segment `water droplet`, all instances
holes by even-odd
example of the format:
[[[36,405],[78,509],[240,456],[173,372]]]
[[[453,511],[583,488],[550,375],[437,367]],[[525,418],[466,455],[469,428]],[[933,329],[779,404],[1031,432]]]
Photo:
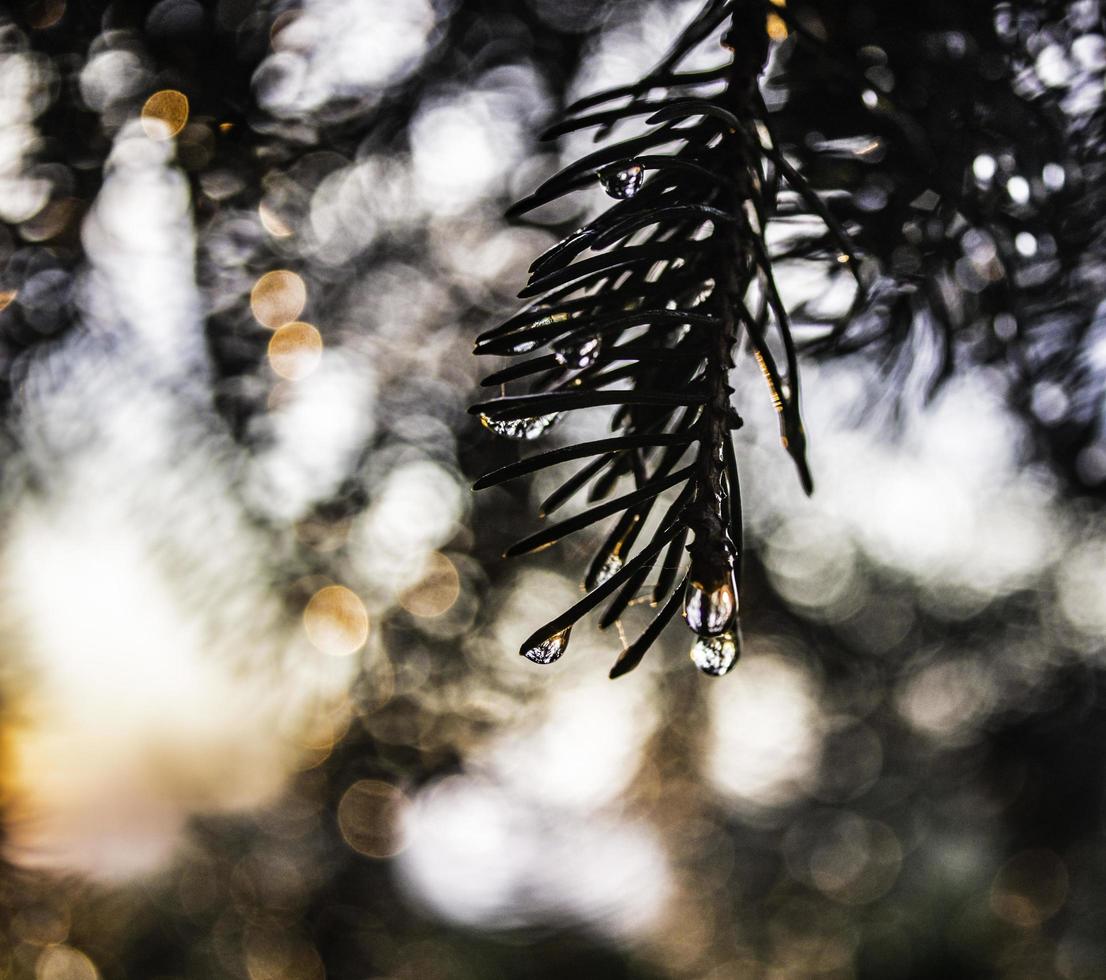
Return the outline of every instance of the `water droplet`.
[[[713,676],[723,676],[733,668],[740,656],[740,634],[736,630],[724,632],[721,636],[700,638],[693,646],[690,655],[692,660],[703,673]]]
[[[595,583],[596,587],[603,584],[620,571],[623,566],[623,562],[621,558],[618,554],[612,553],[606,559],[596,577]]]
[[[572,627],[568,627],[563,630],[549,637],[536,646],[522,652],[523,656],[535,663],[545,665],[553,663],[561,657],[567,647]]]
[[[724,633],[736,614],[738,606],[737,593],[731,578],[712,588],[708,588],[695,581],[689,583],[685,597],[684,615],[689,627],[698,635],[711,637]]]
[[[559,420],[560,413],[507,420],[494,419],[484,414],[480,414],[480,421],[487,428],[496,434],[508,438],[519,440],[532,440],[539,437]]]
[[[577,343],[561,345],[556,348],[554,354],[555,358],[560,365],[576,369],[584,369],[590,367],[597,361],[601,348],[601,339],[597,336],[591,336]]]
[[[629,160],[616,163],[606,167],[599,171],[598,176],[603,188],[610,197],[621,200],[632,198],[638,193],[644,181],[644,168],[639,164]]]

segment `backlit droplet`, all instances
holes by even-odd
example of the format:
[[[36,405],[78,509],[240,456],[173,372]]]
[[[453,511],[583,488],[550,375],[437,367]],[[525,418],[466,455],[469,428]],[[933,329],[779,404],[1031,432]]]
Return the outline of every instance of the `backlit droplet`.
[[[522,652],[523,656],[535,663],[545,665],[553,663],[561,657],[567,647],[572,627],[567,628],[551,636],[536,646]]]
[[[729,672],[738,661],[740,654],[740,635],[735,631],[728,631],[719,636],[699,638],[693,646],[691,652],[691,659],[703,673],[713,676],[721,676]]]
[[[592,336],[576,343],[558,346],[555,351],[554,356],[558,363],[563,366],[575,369],[584,369],[590,367],[597,361],[601,348],[601,339],[597,336]]]
[[[619,555],[612,553],[606,559],[596,577],[595,583],[597,587],[607,581],[621,570],[623,566],[623,561]]]
[[[496,434],[508,438],[519,440],[532,440],[539,437],[559,420],[560,413],[508,420],[493,419],[485,414],[480,415],[481,424]]]
[[[644,168],[639,164],[632,161],[622,161],[601,169],[598,176],[603,188],[610,197],[621,200],[633,198],[641,188],[644,180]]]
[[[711,590],[696,582],[690,582],[685,597],[684,615],[689,627],[698,635],[712,637],[724,633],[737,613],[738,604],[736,589],[731,581],[725,581]]]

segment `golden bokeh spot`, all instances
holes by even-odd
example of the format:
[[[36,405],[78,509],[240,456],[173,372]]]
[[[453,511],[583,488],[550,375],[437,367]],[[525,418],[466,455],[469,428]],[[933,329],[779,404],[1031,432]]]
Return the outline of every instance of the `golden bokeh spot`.
[[[234,128],[234,123],[227,121],[225,121],[218,124],[219,132],[225,134],[231,132]]]
[[[281,269],[268,272],[261,276],[253,286],[250,296],[250,307],[254,317],[262,326],[275,330],[298,319],[306,304],[307,292],[303,278],[289,270]]]
[[[1050,850],[1027,850],[1014,856],[1002,866],[992,883],[990,902],[992,910],[999,918],[1021,928],[1036,928],[1060,911],[1067,898],[1069,879],[1065,863]]]
[[[275,238],[287,238],[293,234],[293,229],[269,206],[263,202],[258,205],[259,220],[266,231]]]
[[[38,958],[35,965],[35,980],[99,980],[100,973],[90,959],[83,953],[69,946],[57,945],[45,949]]]
[[[457,600],[460,592],[460,579],[456,568],[451,560],[441,553],[434,553],[429,558],[426,569],[419,583],[404,593],[399,600],[401,606],[408,612],[417,617],[428,618],[440,616],[449,610]]]
[[[187,97],[178,90],[166,89],[155,93],[148,98],[141,111],[141,119],[144,130],[149,138],[161,140],[168,139],[179,133],[187,123],[189,114],[189,103]]]
[[[368,614],[360,598],[350,590],[342,586],[327,586],[316,592],[308,602],[303,615],[304,628],[312,645],[322,653],[334,656],[347,656],[359,650],[367,641],[369,626]]]
[[[766,19],[766,29],[769,37],[774,41],[780,41],[785,40],[788,36],[788,29],[783,19],[778,15],[774,13],[769,13]]]
[[[289,381],[297,381],[305,378],[315,371],[321,361],[323,344],[319,331],[312,325],[302,322],[292,322],[283,326],[274,333],[268,345],[268,354],[270,365],[274,372]]]
[[[17,297],[17,290],[0,290],[0,311],[6,309]]]
[[[338,806],[337,817],[340,831],[347,844],[360,855],[376,859],[390,858],[402,851],[407,843],[403,825],[405,815],[410,805],[408,798],[395,786],[378,780],[364,779],[353,783],[345,792]]]

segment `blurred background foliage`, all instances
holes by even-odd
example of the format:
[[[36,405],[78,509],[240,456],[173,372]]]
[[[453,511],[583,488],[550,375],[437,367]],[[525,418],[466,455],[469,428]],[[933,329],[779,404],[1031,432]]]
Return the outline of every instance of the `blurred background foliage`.
[[[571,98],[641,76],[698,9],[695,0],[248,0],[132,2],[17,0],[0,21],[0,370],[3,406],[0,792],[7,862],[0,878],[0,972],[36,980],[565,977],[1098,977],[1106,975],[1104,797],[1106,586],[1102,161],[1105,40],[1099,1],[996,3],[793,0],[765,13],[773,48],[762,91],[790,154],[856,238],[874,288],[861,313],[807,365],[807,426],[818,491],[809,502],[794,483],[753,364],[736,369],[746,516],[745,657],[726,680],[700,677],[677,639],[654,651],[635,676],[606,681],[620,638],[579,627],[569,656],[545,670],[516,657],[521,637],[572,601],[591,536],[518,566],[498,559],[552,483],[468,492],[476,473],[518,457],[465,414],[478,383],[471,338],[510,312],[531,259],[600,204],[599,186],[534,226],[505,223],[504,208],[585,149],[581,140],[539,144],[535,136]],[[798,325],[841,309],[838,278],[797,260],[784,280]],[[566,422],[549,443],[600,434],[596,419]]]

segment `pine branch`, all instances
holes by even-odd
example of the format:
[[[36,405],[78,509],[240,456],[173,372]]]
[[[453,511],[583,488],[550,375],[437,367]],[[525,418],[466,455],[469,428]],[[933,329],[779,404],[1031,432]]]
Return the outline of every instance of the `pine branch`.
[[[594,128],[601,140],[625,122],[647,116],[644,133],[602,146],[555,175],[509,212],[516,218],[598,181],[615,204],[537,259],[521,296],[532,301],[526,309],[478,339],[477,354],[532,358],[493,373],[485,384],[523,384],[525,389],[472,407],[488,428],[501,435],[527,440],[541,436],[567,411],[614,405],[613,438],[546,452],[488,474],[476,484],[481,488],[567,461],[595,457],[544,503],[546,514],[591,482],[590,502],[606,501],[524,539],[508,551],[509,556],[540,549],[601,520],[621,515],[590,562],[582,600],[527,639],[521,653],[537,663],[551,663],[565,652],[573,624],[610,598],[599,626],[612,625],[642,593],[661,611],[615,663],[612,678],[635,668],[682,604],[684,621],[697,637],[691,655],[702,671],[718,675],[730,670],[740,655],[741,509],[732,431],[742,424],[731,403],[730,375],[739,345],[748,344],[762,370],[780,420],[782,443],[794,460],[805,490],[812,491],[800,411],[798,365],[789,317],[775,283],[774,264],[763,232],[787,193],[796,196],[826,229],[828,262],[843,261],[856,274],[856,258],[843,228],[774,142],[757,84],[770,48],[764,20],[770,8],[756,0],[710,0],[659,66],[639,82],[579,100],[546,136]],[[678,73],[689,53],[722,31],[722,47],[732,52],[728,64],[707,72]],[[660,500],[667,508],[641,548],[635,546]],[[607,501],[615,483],[631,478],[635,489]]]

